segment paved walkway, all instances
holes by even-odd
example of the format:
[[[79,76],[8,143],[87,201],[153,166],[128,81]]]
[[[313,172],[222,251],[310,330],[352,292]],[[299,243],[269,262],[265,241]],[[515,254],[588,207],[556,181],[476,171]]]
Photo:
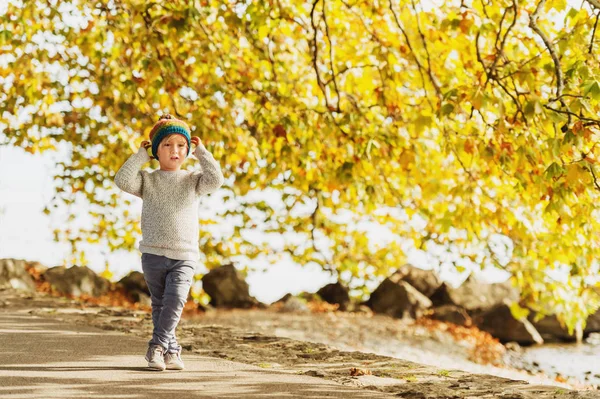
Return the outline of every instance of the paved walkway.
[[[230,361],[191,354],[183,354],[187,370],[158,372],[147,369],[144,358],[147,342],[139,338],[79,325],[69,325],[55,319],[43,318],[5,309],[0,312],[0,398],[153,398],[298,398],[389,398],[393,396],[370,390],[347,387],[325,379],[276,371]]]

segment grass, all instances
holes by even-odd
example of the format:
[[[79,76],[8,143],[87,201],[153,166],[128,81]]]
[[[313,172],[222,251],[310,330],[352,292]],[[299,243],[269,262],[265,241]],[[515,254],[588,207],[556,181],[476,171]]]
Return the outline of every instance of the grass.
[[[417,382],[418,380],[416,376],[414,375],[408,375],[410,376],[401,377],[408,382]]]
[[[448,377],[450,373],[450,371],[446,370],[440,370],[438,373],[439,375],[444,377]]]
[[[259,367],[264,368],[272,368],[272,365],[268,363],[260,363],[256,365]]]

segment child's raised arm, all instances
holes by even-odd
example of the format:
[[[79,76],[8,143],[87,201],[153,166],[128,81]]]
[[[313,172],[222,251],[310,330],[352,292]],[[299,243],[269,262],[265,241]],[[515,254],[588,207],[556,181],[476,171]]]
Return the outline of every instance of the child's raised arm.
[[[143,141],[138,152],[129,157],[129,158],[122,166],[116,174],[114,180],[115,184],[122,190],[129,193],[142,198],[143,182],[141,169],[144,164],[150,160],[150,157],[147,152],[147,148],[152,144],[148,141]]]
[[[194,155],[199,159],[202,170],[194,173],[194,177],[197,178],[195,191],[199,195],[209,194],[215,191],[224,184],[224,178],[219,163],[215,160],[213,156],[204,146],[198,137],[192,137],[191,142],[197,146],[194,151]]]

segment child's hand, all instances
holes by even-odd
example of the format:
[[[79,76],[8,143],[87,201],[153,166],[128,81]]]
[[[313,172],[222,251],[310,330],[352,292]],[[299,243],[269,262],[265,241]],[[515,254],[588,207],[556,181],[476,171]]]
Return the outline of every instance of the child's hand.
[[[143,148],[147,150],[147,149],[152,147],[152,143],[150,141],[146,140],[144,142],[143,140],[141,144],[140,145],[140,149]],[[153,156],[149,154],[149,155],[151,159],[155,159],[154,156]]]
[[[191,137],[191,142],[194,146],[198,146],[201,142],[200,138],[198,137],[195,136]]]

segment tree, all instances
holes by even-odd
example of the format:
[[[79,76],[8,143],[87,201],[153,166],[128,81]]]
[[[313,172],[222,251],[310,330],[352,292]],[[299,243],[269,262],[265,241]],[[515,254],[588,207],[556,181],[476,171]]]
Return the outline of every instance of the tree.
[[[208,266],[239,255],[253,257],[286,253],[302,265],[313,261],[349,280],[376,278],[399,264],[406,249],[400,241],[377,247],[353,221],[373,221],[389,228],[394,237],[413,240],[417,249],[441,245],[460,251],[452,260],[460,268],[470,261],[506,268],[522,291],[523,303],[541,312],[556,312],[571,328],[600,305],[591,279],[597,271],[598,137],[600,88],[596,33],[600,4],[591,0],[572,8],[564,1],[351,1],[335,0],[246,2],[201,0],[157,2],[130,0],[75,3],[56,1],[9,2],[1,18],[0,45],[2,49],[0,108],[5,119],[4,142],[36,153],[66,142],[72,149],[71,161],[62,163],[54,205],[84,199],[95,222],[87,229],[57,231],[57,238],[70,240],[75,250],[82,239],[105,240],[110,249],[134,247],[138,221],[121,212],[104,212],[120,203],[111,183],[115,172],[142,139],[162,111],[187,119],[225,168],[228,209],[207,223],[234,223],[231,236],[217,239],[206,233],[200,237]],[[250,238],[255,228],[285,241],[278,249]],[[568,268],[566,281],[553,279],[547,270]],[[254,194],[267,190],[277,193],[279,200],[270,202]],[[505,251],[498,250],[498,236],[510,239]],[[288,239],[290,231],[303,239]]]

